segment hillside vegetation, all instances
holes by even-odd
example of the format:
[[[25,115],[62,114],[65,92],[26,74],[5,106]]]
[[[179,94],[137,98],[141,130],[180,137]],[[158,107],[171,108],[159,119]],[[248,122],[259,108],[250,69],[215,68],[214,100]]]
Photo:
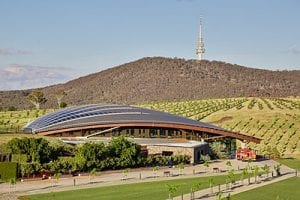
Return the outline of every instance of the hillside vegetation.
[[[52,109],[44,109],[40,110],[33,110],[13,111],[6,111],[0,112],[0,133],[16,133],[21,132],[21,130],[23,126],[39,117],[40,117],[50,112],[51,112],[55,111]]]
[[[248,98],[228,98],[220,99],[198,100],[183,101],[157,102],[141,104],[139,106],[167,112],[179,115],[201,121],[217,125],[230,130],[255,136],[263,139],[260,145],[249,143],[250,146],[262,152],[266,151],[268,147],[276,147],[279,152],[284,156],[300,157],[300,98],[258,98],[250,97]],[[39,110],[41,111],[33,110],[0,112],[0,133],[17,133],[24,125],[38,117],[55,110],[51,109]],[[11,136],[2,134],[1,141],[8,141]]]
[[[115,67],[61,84],[42,88],[42,91],[47,99],[47,101],[43,108],[55,108],[57,104],[55,93],[58,90],[63,90],[68,94],[63,100],[69,105],[78,105],[96,103],[103,103],[134,104],[152,101],[170,101],[187,99],[191,100],[196,99],[219,98],[243,96],[256,96],[277,97],[300,96],[300,70],[288,71],[274,71],[250,68],[217,61],[208,61],[204,60],[200,62],[195,60],[188,60],[173,58],[154,57],[152,58],[145,58]],[[5,109],[12,107],[19,109],[28,109],[32,106],[27,99],[31,91],[29,90],[23,90],[19,91],[4,91],[0,92],[0,108]]]
[[[247,144],[251,147],[263,153],[267,152],[268,148],[276,148],[282,156],[289,157],[289,156],[300,157],[300,99],[284,98],[228,98],[224,99],[200,100],[189,101],[165,102],[142,104],[141,106],[171,113],[191,118],[197,120],[217,125],[226,129],[258,137],[263,139],[261,144],[257,145],[252,143]]]

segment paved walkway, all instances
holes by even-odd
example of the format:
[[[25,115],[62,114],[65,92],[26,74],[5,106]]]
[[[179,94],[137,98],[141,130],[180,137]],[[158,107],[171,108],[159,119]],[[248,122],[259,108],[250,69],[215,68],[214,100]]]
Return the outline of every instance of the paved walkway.
[[[62,178],[58,181],[51,179],[45,180],[25,181],[21,183],[18,183],[12,187],[10,184],[0,184],[0,199],[16,199],[17,196],[61,191],[72,190],[82,188],[87,188],[114,185],[133,183],[178,179],[194,177],[213,176],[228,174],[226,172],[227,168],[226,161],[216,161],[207,168],[202,165],[186,166],[182,171],[177,168],[162,168],[157,171],[153,171],[151,168],[143,169],[133,169],[126,173],[125,174],[120,171],[103,172],[96,175],[94,178],[87,175],[81,175],[83,176]],[[238,170],[246,167],[248,163],[235,160],[231,160],[232,166],[236,170]],[[269,160],[268,161],[254,162],[250,164],[253,165],[264,166],[265,164],[269,165],[271,170],[276,163],[276,162]],[[282,173],[293,172],[295,171],[284,166],[282,168]],[[213,172],[213,168],[220,169],[221,172]],[[170,172],[170,176],[166,176],[166,172]],[[189,195],[185,195],[185,199],[187,199]],[[205,195],[204,190],[201,194]],[[256,185],[261,186],[261,183]]]

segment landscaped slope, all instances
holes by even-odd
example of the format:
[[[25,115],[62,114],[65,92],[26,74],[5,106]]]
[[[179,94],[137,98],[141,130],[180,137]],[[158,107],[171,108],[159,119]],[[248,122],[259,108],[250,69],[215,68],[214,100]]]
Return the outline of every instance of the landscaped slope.
[[[64,100],[69,105],[78,105],[103,102],[107,103],[130,104],[153,101],[162,101],[192,99],[201,99],[246,96],[269,96],[273,97],[300,96],[300,71],[271,71],[244,67],[216,61],[201,61],[156,57],[151,58],[145,58],[109,69],[100,72],[76,79],[67,83],[48,87],[42,89],[47,99],[46,107],[56,107],[55,90],[62,89],[68,93]],[[13,106],[22,109],[30,107],[30,102],[26,98],[31,90],[24,91],[12,91],[0,92],[0,107],[8,108],[9,106]]]
[[[220,126],[230,130],[259,137],[263,139],[260,145],[256,145],[251,143],[249,145],[257,150],[266,151],[266,147],[276,147],[280,153],[286,156],[291,156],[300,158],[300,98],[255,98],[251,97],[247,98],[243,98],[230,98],[220,99],[200,100],[178,101],[159,102],[140,104],[140,106],[167,112],[187,117]],[[26,111],[0,112],[0,133],[16,133],[27,123],[53,110],[28,110]]]
[[[258,137],[263,139],[260,145],[249,143],[250,146],[263,153],[267,151],[267,147],[276,148],[281,155],[287,156],[300,157],[300,99],[282,98],[229,98],[225,99],[202,100],[188,101],[165,102],[142,104],[141,106],[185,116],[194,119],[199,120],[220,126],[230,130]]]

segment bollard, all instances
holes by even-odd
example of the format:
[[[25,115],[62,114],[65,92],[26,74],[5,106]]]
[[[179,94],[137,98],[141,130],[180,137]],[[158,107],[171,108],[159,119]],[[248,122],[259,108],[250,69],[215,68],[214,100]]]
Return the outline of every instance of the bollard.
[[[142,177],[141,172],[140,171],[139,178],[141,181]]]
[[[193,175],[195,175],[195,169],[193,169]]]
[[[221,185],[219,183],[218,187],[218,191],[220,194],[221,190]]]
[[[181,200],[183,200],[183,191],[181,194]]]
[[[76,186],[76,181],[74,177],[73,181],[73,185]]]

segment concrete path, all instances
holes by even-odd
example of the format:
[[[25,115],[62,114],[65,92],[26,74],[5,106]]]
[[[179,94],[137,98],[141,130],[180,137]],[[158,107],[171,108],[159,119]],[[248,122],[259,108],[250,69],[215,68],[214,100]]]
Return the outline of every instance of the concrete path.
[[[226,160],[224,161],[218,161],[211,163],[209,167],[207,168],[202,165],[186,166],[182,171],[177,168],[162,168],[157,171],[154,171],[150,168],[136,169],[132,169],[127,173],[122,173],[122,171],[99,172],[94,178],[87,175],[83,175],[75,177],[62,177],[58,182],[53,179],[18,182],[13,188],[10,184],[0,184],[0,199],[16,199],[17,196],[61,191],[72,190],[82,188],[87,188],[133,183],[178,179],[195,177],[214,176],[227,174]],[[237,170],[245,168],[248,163],[235,160],[230,160],[234,169]],[[264,166],[265,164],[270,165],[272,170],[276,162],[269,160],[268,161],[254,162],[250,164],[253,165]],[[283,173],[288,172],[295,172],[292,169],[282,166]],[[220,172],[213,172],[213,168],[220,169]],[[170,172],[170,176],[166,176],[166,172]],[[202,194],[207,194],[203,192]]]

